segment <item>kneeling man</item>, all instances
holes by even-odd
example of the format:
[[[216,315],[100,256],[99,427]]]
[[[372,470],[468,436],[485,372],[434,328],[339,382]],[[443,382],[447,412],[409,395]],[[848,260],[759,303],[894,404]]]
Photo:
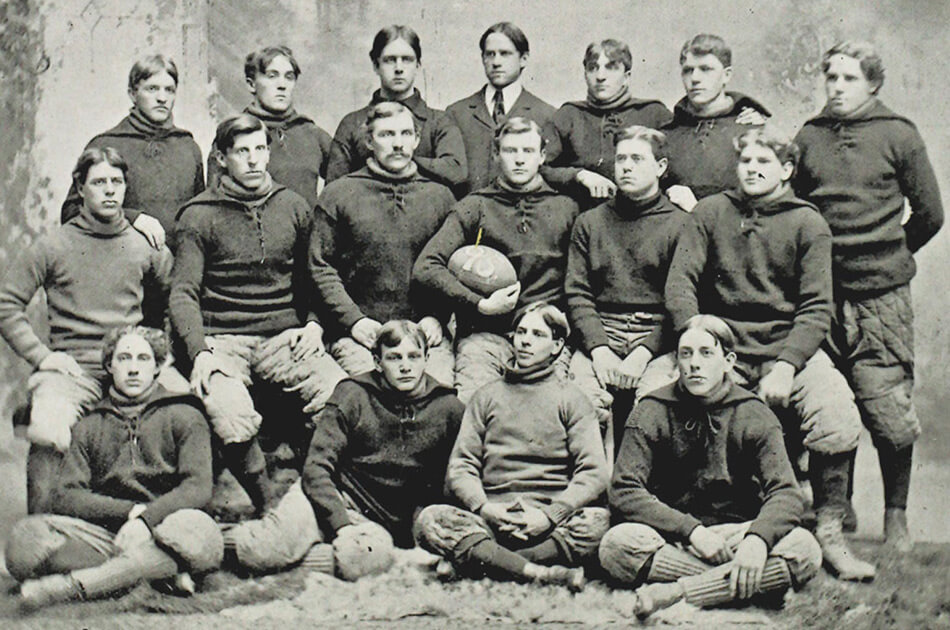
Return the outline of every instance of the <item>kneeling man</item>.
[[[386,322],[377,332],[374,350],[376,369],[340,382],[318,418],[300,483],[293,485],[278,505],[260,520],[244,522],[225,534],[227,547],[234,549],[239,564],[254,570],[275,570],[302,560],[309,568],[333,572],[348,580],[389,567],[393,543],[405,548],[413,545],[412,526],[418,508],[440,502],[448,458],[464,409],[452,390],[426,374],[426,335],[420,326],[405,319]],[[333,547],[316,543],[333,542]]]
[[[440,565],[440,574],[450,574],[455,566],[469,573],[565,585],[576,591],[584,586],[583,568],[569,569],[563,565],[577,566],[595,556],[598,544],[608,527],[609,515],[604,507],[594,507],[605,490],[609,474],[594,409],[580,390],[559,378],[554,366],[570,331],[565,314],[551,304],[534,303],[516,323],[514,335],[515,361],[508,366],[504,378],[480,388],[469,402],[449,464],[446,486],[461,507],[438,505],[424,509],[419,517],[420,545],[446,558],[454,566]]]
[[[141,579],[171,578],[181,571],[204,572],[218,567],[223,555],[223,542],[216,523],[200,509],[210,500],[212,489],[210,433],[198,400],[190,395],[171,394],[155,380],[168,354],[168,340],[162,331],[135,325],[109,331],[104,341],[103,363],[113,382],[106,397],[73,428],[73,439],[60,471],[59,485],[52,498],[52,513],[30,516],[15,525],[4,552],[9,573],[21,582],[21,603],[31,608],[62,601],[93,598],[133,585]],[[193,581],[183,576],[179,584],[193,591]]]
[[[680,375],[677,382],[647,394],[628,419],[609,492],[611,508],[621,522],[604,535],[599,554],[602,565],[615,579],[632,584],[640,579],[655,583],[639,587],[634,612],[641,618],[682,599],[699,606],[711,606],[804,584],[815,575],[822,562],[822,551],[812,534],[800,526],[805,506],[785,450],[781,426],[766,404],[732,381],[729,374],[735,363],[735,336],[727,324],[713,315],[696,315],[688,321],[678,343],[677,358]]]

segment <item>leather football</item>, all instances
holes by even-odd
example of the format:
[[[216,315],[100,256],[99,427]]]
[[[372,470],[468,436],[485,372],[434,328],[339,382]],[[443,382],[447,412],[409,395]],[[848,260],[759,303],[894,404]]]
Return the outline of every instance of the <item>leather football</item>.
[[[483,245],[470,245],[459,248],[452,254],[448,262],[448,268],[459,280],[462,284],[476,292],[487,297],[497,290],[511,285],[518,281],[516,272],[511,262],[504,254],[493,248]]]

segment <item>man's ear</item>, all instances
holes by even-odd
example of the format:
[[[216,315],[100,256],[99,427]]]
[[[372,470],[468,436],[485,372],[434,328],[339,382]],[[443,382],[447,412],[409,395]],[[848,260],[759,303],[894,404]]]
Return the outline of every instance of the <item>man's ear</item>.
[[[666,173],[668,166],[668,159],[664,157],[656,160],[658,168],[657,179],[660,179]]]
[[[737,360],[737,356],[735,352],[730,352],[725,355],[725,360],[727,367],[727,372],[730,372],[735,367]]]
[[[521,54],[520,59],[520,67],[522,71],[525,69],[529,58],[529,54],[530,53],[526,52]]]
[[[254,78],[249,78],[245,78],[246,85],[249,91],[252,95],[256,96],[256,87]]]
[[[793,176],[795,171],[795,167],[794,163],[790,161],[787,161],[782,164],[782,181],[787,182],[791,180]]]
[[[213,149],[213,153],[212,154],[214,158],[218,164],[222,169],[226,170],[227,166],[224,154],[217,149]]]
[[[724,77],[724,86],[728,85],[731,80],[733,76],[733,66],[726,66],[723,73]]]
[[[127,93],[129,97],[133,104],[134,106],[135,104],[135,90],[131,88],[127,89]]]
[[[563,350],[565,345],[565,339],[562,338],[560,339],[555,340],[555,344],[558,350],[554,353],[554,357],[560,354]]]

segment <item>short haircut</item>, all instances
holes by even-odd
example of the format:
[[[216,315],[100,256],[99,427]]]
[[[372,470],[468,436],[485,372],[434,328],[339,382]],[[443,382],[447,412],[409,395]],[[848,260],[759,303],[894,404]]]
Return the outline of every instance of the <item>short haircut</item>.
[[[295,77],[299,77],[301,73],[299,65],[292,51],[289,47],[282,45],[276,46],[269,46],[248,54],[245,60],[244,69],[245,78],[249,80],[254,80],[258,74],[263,74],[274,59],[281,56],[286,57],[293,69]]]
[[[518,52],[522,55],[529,53],[529,42],[523,31],[517,26],[510,22],[499,22],[489,27],[482,35],[479,41],[480,50],[484,53],[487,39],[491,34],[501,34],[507,37],[512,43]]]
[[[516,116],[508,119],[495,131],[493,145],[496,151],[500,148],[501,141],[505,136],[519,134],[528,133],[532,131],[536,132],[540,138],[540,148],[544,151],[546,144],[546,138],[540,126],[533,120],[523,117]]]
[[[407,338],[414,342],[425,354],[427,350],[427,339],[421,327],[417,324],[409,320],[390,320],[381,326],[377,333],[373,349],[373,353],[376,358],[381,358],[385,348],[392,348],[398,346]]]
[[[135,91],[138,85],[152,76],[163,71],[168,73],[172,78],[176,86],[178,85],[179,77],[177,66],[172,59],[159,54],[144,57],[136,61],[133,65],[129,73],[128,86],[129,90]]]
[[[871,43],[864,41],[844,41],[836,44],[826,52],[822,58],[821,67],[823,73],[827,72],[830,65],[830,60],[833,56],[842,55],[857,59],[865,78],[875,86],[875,94],[884,83],[885,72],[882,60],[875,48]]]
[[[169,354],[169,340],[167,334],[162,330],[140,325],[131,325],[109,330],[103,338],[102,355],[102,366],[107,369],[110,365],[118,342],[127,335],[137,335],[143,338],[151,348],[157,365],[162,366]]]
[[[667,158],[667,140],[666,135],[662,132],[645,126],[635,125],[623,129],[616,134],[614,144],[615,148],[621,141],[628,140],[641,140],[647,142],[651,147],[655,160]]]
[[[622,62],[626,71],[632,70],[632,55],[628,45],[621,41],[613,39],[606,39],[599,42],[594,42],[588,45],[584,56],[583,63],[585,70],[591,63],[595,62],[601,53],[611,62]]]
[[[128,177],[128,164],[115,148],[109,147],[104,147],[100,148],[89,148],[83,151],[78,160],[72,172],[72,178],[78,188],[85,183],[89,171],[94,165],[105,162],[121,170],[124,177]]]
[[[531,313],[538,313],[542,318],[546,325],[551,329],[553,339],[566,341],[571,332],[567,317],[563,311],[556,306],[545,302],[534,302],[528,306],[518,318],[515,323],[515,328],[525,316]]]
[[[679,336],[689,330],[701,330],[711,335],[721,347],[725,355],[734,351],[736,340],[735,333],[727,323],[717,316],[706,314],[698,314],[689,318]]]
[[[372,132],[374,121],[395,116],[404,113],[409,113],[412,121],[414,130],[417,136],[419,135],[419,124],[411,110],[401,103],[388,101],[384,101],[371,106],[362,127],[364,137],[369,138]]]
[[[235,141],[238,136],[266,130],[264,123],[256,117],[250,114],[244,113],[232,116],[219,123],[213,143],[214,148],[223,154],[233,147]],[[268,133],[268,138],[267,143],[270,144],[270,137]]]
[[[416,32],[412,28],[402,25],[392,25],[384,28],[379,31],[374,38],[371,50],[369,55],[375,67],[377,65],[384,49],[391,43],[401,38],[408,43],[415,53],[417,62],[421,62],[422,55],[420,39]]]
[[[713,55],[722,63],[724,67],[728,67],[732,65],[732,53],[731,49],[722,38],[716,35],[703,33],[697,35],[685,42],[680,52],[679,63],[681,64],[685,62],[687,53],[696,56]]]
[[[739,153],[748,145],[755,144],[772,149],[781,163],[791,162],[794,168],[793,175],[797,169],[801,154],[800,147],[786,134],[773,124],[768,123],[761,127],[748,130],[736,137],[733,142],[735,150]]]

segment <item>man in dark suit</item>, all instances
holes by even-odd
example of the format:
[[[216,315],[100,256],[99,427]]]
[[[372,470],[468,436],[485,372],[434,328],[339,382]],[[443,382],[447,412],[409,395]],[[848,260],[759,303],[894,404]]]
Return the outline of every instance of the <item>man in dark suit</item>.
[[[500,172],[493,160],[493,138],[496,129],[507,119],[516,116],[531,119],[541,126],[555,113],[556,109],[523,88],[521,77],[529,56],[529,43],[522,30],[510,22],[501,22],[491,26],[484,32],[479,41],[484,68],[488,83],[475,93],[449,106],[447,112],[461,130],[469,166],[468,179],[459,192],[466,193],[488,186]]]

